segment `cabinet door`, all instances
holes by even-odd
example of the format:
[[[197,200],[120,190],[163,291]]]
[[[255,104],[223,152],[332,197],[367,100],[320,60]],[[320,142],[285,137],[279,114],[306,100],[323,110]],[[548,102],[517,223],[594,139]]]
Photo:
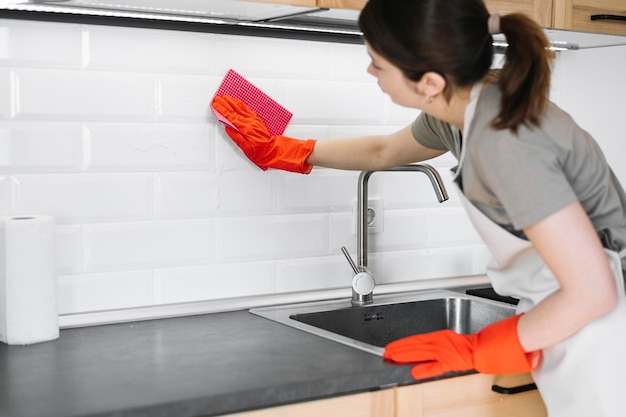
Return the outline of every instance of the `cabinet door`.
[[[394,389],[386,389],[384,390],[338,397],[283,406],[235,414],[228,415],[228,417],[343,417],[347,416],[354,417],[395,417],[394,397]]]
[[[492,13],[499,13],[503,15],[513,13],[524,13],[532,17],[543,27],[552,27],[552,0],[485,0],[485,3],[488,9]]]
[[[562,29],[603,33],[611,34],[626,35],[626,0],[554,0],[555,6],[554,28]],[[590,20],[593,15],[606,15],[621,16],[622,20],[617,19],[599,20]]]
[[[363,8],[367,1],[368,0],[317,0],[317,5],[320,7],[335,8],[339,8],[352,9],[359,10]]]
[[[396,417],[425,417],[429,416],[446,417],[544,417],[548,415],[537,389],[516,394],[499,394],[492,391],[492,385],[496,384],[500,386],[509,388],[532,383],[532,378],[529,373],[512,376],[500,376],[476,374],[466,376],[396,388]]]
[[[532,17],[544,27],[552,27],[552,0],[485,0],[488,10],[493,13],[497,12],[503,14],[518,12],[524,13]],[[339,8],[344,8],[361,10],[368,0],[317,0],[318,7]]]

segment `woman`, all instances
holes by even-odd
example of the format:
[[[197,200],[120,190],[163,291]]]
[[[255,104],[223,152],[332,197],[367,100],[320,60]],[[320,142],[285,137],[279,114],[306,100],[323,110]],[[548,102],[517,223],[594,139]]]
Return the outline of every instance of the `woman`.
[[[532,372],[551,416],[621,416],[624,412],[620,395],[626,387],[626,301],[621,252],[626,249],[626,195],[607,164],[596,142],[548,98],[552,55],[545,49],[549,44],[541,28],[525,15],[490,16],[481,0],[369,0],[358,20],[372,61],[368,70],[395,103],[423,111],[411,125],[391,135],[319,141],[270,136],[262,122],[240,101],[218,96],[212,105],[238,128],[225,130],[253,162],[263,169],[270,167],[308,174],[313,166],[372,171],[429,159],[450,151],[460,161],[453,174],[468,215],[495,258],[487,270],[496,292],[520,298],[519,314],[469,336],[446,331],[408,337],[387,345],[384,358],[401,363],[416,363],[411,372],[415,378],[428,378],[451,371],[475,370],[486,373]],[[491,34],[504,33],[509,44],[504,67],[496,76],[490,71],[493,55]]]

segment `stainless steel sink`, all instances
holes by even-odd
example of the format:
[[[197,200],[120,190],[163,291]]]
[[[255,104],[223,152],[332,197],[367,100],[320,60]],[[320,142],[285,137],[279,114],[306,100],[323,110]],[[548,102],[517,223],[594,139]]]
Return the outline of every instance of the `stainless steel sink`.
[[[381,356],[385,345],[394,340],[415,334],[425,333],[443,329],[450,329],[459,333],[468,334],[476,332],[487,325],[515,314],[515,306],[504,303],[446,290],[423,291],[398,295],[378,295],[374,303],[363,306],[353,307],[350,300],[339,300],[276,306],[252,309],[251,313]]]

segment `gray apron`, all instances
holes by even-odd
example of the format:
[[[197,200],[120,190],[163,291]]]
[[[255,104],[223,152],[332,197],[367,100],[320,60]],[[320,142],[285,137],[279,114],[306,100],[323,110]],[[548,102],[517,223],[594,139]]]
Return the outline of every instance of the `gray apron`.
[[[547,408],[549,417],[626,417],[626,402],[621,396],[626,394],[626,297],[620,255],[613,251],[606,250],[618,290],[619,298],[617,307],[606,315],[594,321],[560,344],[543,349],[540,365],[532,373]],[[459,196],[469,217],[482,239],[493,255],[493,259],[487,267],[487,273],[496,292],[502,295],[520,298],[518,312],[528,311],[560,287],[556,278],[545,264],[530,242],[513,235],[492,221],[470,202],[459,189]],[[477,85],[472,93],[473,99],[466,112],[466,126],[468,126],[475,108],[477,95],[481,86]],[[464,151],[460,159],[462,164]]]

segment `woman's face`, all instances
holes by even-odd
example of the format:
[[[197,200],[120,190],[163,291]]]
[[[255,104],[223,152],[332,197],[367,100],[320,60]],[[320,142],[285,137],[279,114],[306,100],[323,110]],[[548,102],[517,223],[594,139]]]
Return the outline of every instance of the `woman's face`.
[[[366,43],[367,50],[371,60],[367,70],[370,74],[377,78],[378,84],[383,92],[390,96],[393,102],[399,105],[407,107],[417,107],[419,96],[416,91],[417,83],[406,78],[400,69],[378,54]]]

